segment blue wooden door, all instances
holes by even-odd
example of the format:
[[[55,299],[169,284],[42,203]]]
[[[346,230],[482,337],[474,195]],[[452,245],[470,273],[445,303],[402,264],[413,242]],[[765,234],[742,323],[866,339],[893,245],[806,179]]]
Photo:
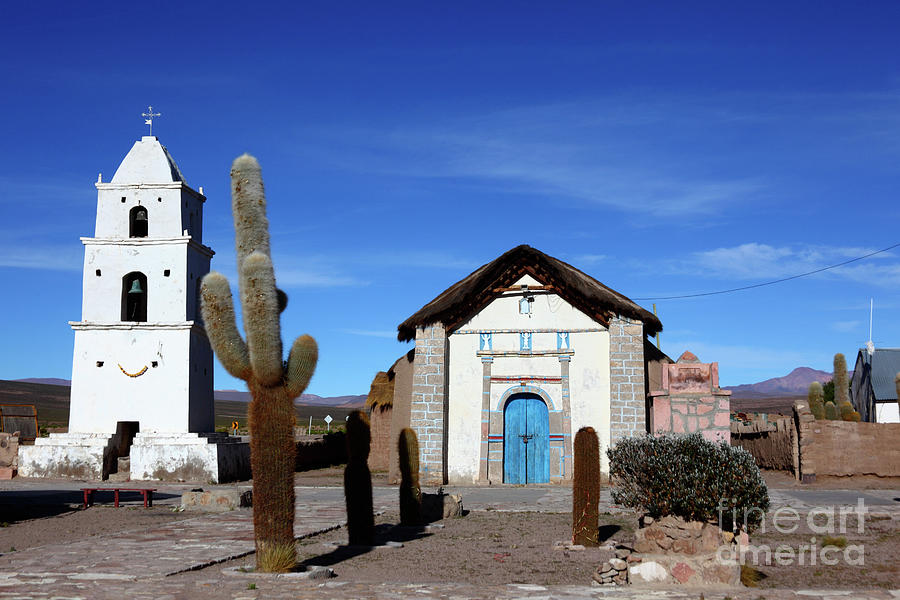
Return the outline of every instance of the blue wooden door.
[[[504,482],[517,484],[549,482],[549,415],[547,407],[541,399],[533,395],[524,394],[513,396],[506,405],[504,416]]]

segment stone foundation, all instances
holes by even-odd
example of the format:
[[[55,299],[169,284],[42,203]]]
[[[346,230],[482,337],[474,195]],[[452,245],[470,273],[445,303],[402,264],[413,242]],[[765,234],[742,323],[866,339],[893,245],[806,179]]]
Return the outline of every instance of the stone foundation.
[[[684,520],[678,517],[668,516],[656,521],[647,516],[642,519],[642,527],[637,531],[634,546],[635,553],[640,553],[640,563],[629,565],[628,580],[635,584],[672,584],[699,587],[736,586],[740,584],[740,566],[737,562],[719,559],[718,553],[721,547],[726,544],[729,549],[727,556],[731,556],[731,548],[734,543],[733,535],[723,532],[716,524]]]
[[[251,479],[249,444],[224,434],[170,433],[137,433],[130,449],[131,480],[189,481],[220,482]],[[26,477],[57,477],[99,481],[107,479],[117,458],[118,438],[114,433],[58,433],[46,438],[37,438],[33,446],[19,447],[19,475]]]
[[[131,448],[131,480],[192,481],[203,481],[213,483],[220,483],[239,480],[247,480],[251,478],[249,443],[243,442],[238,438],[222,434],[173,433],[137,433]]]
[[[26,477],[58,477],[88,480],[103,480],[109,472],[103,468],[108,462],[113,450],[111,443],[113,434],[105,433],[57,433],[45,438],[36,438],[34,445],[19,447],[19,475]]]

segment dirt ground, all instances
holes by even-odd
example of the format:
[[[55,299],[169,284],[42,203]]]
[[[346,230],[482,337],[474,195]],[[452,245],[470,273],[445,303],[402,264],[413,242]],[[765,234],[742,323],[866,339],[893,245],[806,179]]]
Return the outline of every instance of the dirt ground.
[[[110,505],[95,505],[84,511],[65,504],[51,511],[46,507],[2,505],[0,509],[0,553],[15,551],[51,544],[81,540],[88,537],[137,529],[149,528],[172,521],[183,520],[197,515],[174,512],[171,507],[157,506],[145,509],[141,506],[122,506],[115,508]]]
[[[771,559],[766,559],[764,551],[759,553],[760,560],[746,562],[756,567],[765,577],[759,582],[759,587],[770,588],[864,588],[877,587],[893,589],[897,587],[900,570],[897,565],[897,558],[900,554],[900,523],[897,519],[867,515],[863,522],[863,532],[859,533],[855,517],[848,517],[845,527],[841,527],[839,518],[835,519],[834,532],[827,534],[831,540],[827,541],[826,535],[810,530],[805,514],[801,519],[796,532],[789,534],[779,533],[770,523],[765,533],[758,532],[750,536],[750,544],[761,549],[768,546],[772,551]],[[779,565],[774,550],[783,544],[793,549],[793,559],[787,560],[788,565]],[[845,547],[825,552],[825,559],[838,561],[835,565],[822,565],[822,548],[827,542]],[[801,565],[799,553],[800,545],[813,546],[813,538],[815,542],[816,565],[811,562],[810,551],[806,550]],[[825,518],[817,518],[815,525],[824,526]],[[861,561],[858,565],[847,563]]]
[[[343,476],[345,465],[334,466],[299,472],[295,473],[295,485],[300,486],[328,486],[343,487]],[[389,485],[388,478],[388,473],[385,471],[371,471],[372,486],[385,486]]]
[[[401,581],[407,583],[446,581],[488,585],[493,584],[526,583],[545,585],[588,585],[597,566],[614,555],[609,549],[589,548],[576,551],[553,549],[555,541],[568,541],[571,537],[570,515],[541,513],[514,513],[483,511],[437,522],[444,528],[429,530],[396,526],[398,514],[389,513],[376,517],[376,542],[401,541],[403,548],[379,548],[363,552],[340,545],[347,543],[347,530],[343,528],[299,541],[297,545],[301,565],[319,565],[333,567],[337,581],[366,582]],[[633,541],[633,523],[618,516],[601,514],[601,540]],[[254,566],[253,556],[225,563],[223,567]],[[202,572],[183,576],[203,578]]]

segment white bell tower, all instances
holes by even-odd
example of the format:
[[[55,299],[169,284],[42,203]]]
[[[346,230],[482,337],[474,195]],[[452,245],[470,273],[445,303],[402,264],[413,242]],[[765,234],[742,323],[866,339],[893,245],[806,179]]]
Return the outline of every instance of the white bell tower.
[[[70,432],[115,433],[118,422],[138,422],[139,432],[213,432],[213,355],[200,320],[198,297],[200,280],[209,270],[213,251],[202,244],[202,216],[205,197],[188,186],[174,161],[155,136],[145,136],[132,147],[109,183],[97,182],[98,197],[95,236],[80,238],[85,247],[82,320],[70,323],[75,333],[69,428]]]
[[[94,237],[80,238],[85,247],[81,320],[70,322],[75,337],[68,432],[37,439],[34,446],[20,448],[21,475],[105,479],[114,472],[118,478],[209,481],[217,482],[249,478],[249,445],[236,437],[214,433],[213,356],[200,316],[199,295],[201,277],[209,272],[213,251],[202,243],[203,194],[189,187],[169,152],[150,134],[134,144],[109,183],[97,180],[98,200]]]

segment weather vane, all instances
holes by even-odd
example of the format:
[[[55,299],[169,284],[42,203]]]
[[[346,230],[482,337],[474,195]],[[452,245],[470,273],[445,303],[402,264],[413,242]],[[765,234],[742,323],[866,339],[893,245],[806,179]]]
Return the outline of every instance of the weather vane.
[[[145,117],[145,124],[149,126],[150,130],[150,134],[152,137],[152,130],[153,118],[162,115],[159,113],[154,113],[152,107],[153,106],[148,106],[148,112],[142,114],[143,117]]]

